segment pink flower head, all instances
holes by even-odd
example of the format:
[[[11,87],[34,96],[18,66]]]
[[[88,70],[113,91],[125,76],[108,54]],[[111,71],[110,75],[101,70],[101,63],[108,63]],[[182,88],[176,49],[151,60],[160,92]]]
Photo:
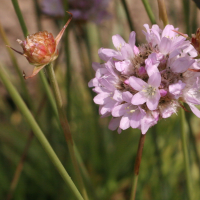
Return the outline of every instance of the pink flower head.
[[[99,57],[106,62],[102,65],[95,63],[93,67],[96,72],[96,77],[89,82],[89,86],[93,87],[97,95],[94,99],[95,103],[100,104],[100,113],[103,117],[109,115],[113,115],[109,127],[112,130],[118,129],[118,133],[130,127],[141,129],[142,134],[146,133],[150,127],[155,125],[160,119],[169,117],[182,107],[180,101],[187,103],[190,107],[192,112],[198,117],[200,117],[200,112],[195,105],[200,105],[200,83],[199,79],[200,73],[200,60],[194,58],[197,54],[195,48],[182,36],[172,30],[179,30],[168,24],[162,31],[156,24],[151,29],[148,25],[144,25],[146,29],[144,33],[146,37],[147,43],[143,44],[138,47],[135,44],[135,32],[131,32],[128,43],[119,35],[114,35],[112,38],[115,49],[107,49],[101,48],[99,51]]]

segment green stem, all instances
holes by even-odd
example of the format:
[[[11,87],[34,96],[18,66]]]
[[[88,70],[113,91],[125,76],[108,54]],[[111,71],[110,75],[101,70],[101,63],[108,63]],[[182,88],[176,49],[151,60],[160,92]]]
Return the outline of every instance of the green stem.
[[[52,88],[55,98],[59,115],[60,122],[66,139],[68,146],[70,154],[76,175],[77,180],[80,188],[80,190],[85,200],[88,200],[87,193],[85,188],[83,182],[80,171],[75,155],[74,145],[68,122],[64,110],[61,96],[57,81],[55,75],[53,67],[53,63],[51,63],[46,67],[48,74],[49,78]]]
[[[82,196],[81,195],[77,189],[73,182],[68,174],[60,161],[52,148],[46,138],[35,120],[17,91],[9,80],[6,74],[1,66],[0,67],[0,77],[2,82],[5,86],[12,98],[15,103],[18,107],[19,109],[26,119],[35,135],[40,142],[46,152],[53,163],[65,182],[66,182],[78,200],[83,200]]]
[[[17,0],[12,0],[12,3],[18,18],[20,24],[25,38],[28,34],[28,31],[23,18],[21,11],[19,7],[18,2]]]
[[[123,6],[128,20],[129,26],[131,31],[135,30],[135,28],[134,28],[132,20],[129,12],[128,7],[125,0],[121,0]]]
[[[30,95],[27,88],[23,77],[16,58],[13,52],[10,48],[7,48],[9,54],[13,65],[14,66],[17,73],[20,79],[21,85],[23,92],[28,104],[31,108],[32,111],[34,109],[33,106],[30,96]],[[4,30],[0,22],[0,34],[5,44],[6,45],[10,46],[8,39]]]
[[[43,72],[41,70],[41,74],[40,72],[39,75],[41,79],[42,83],[44,87],[44,90],[47,96],[49,101],[54,113],[58,120],[58,113],[54,97],[53,96],[51,90],[49,86],[49,84]]]
[[[130,200],[135,200],[137,185],[139,174],[140,165],[141,161],[143,148],[144,146],[145,138],[146,134],[142,134],[141,132],[140,139],[137,152],[134,168],[134,172],[133,183],[132,187],[131,196]]]
[[[190,0],[182,0],[183,4],[184,13],[185,17],[186,31],[186,33],[190,35]]]
[[[186,123],[184,110],[182,108],[181,110],[181,137],[183,153],[184,159],[184,163],[186,175],[186,182],[187,186],[188,198],[190,200],[192,200],[192,191],[191,176],[189,166],[189,159],[187,146],[186,139],[186,129],[185,125]]]
[[[71,92],[70,91],[71,79],[72,75],[71,77],[71,72],[70,55],[70,50],[69,33],[69,29],[68,27],[65,31],[64,45],[65,49],[66,59],[66,89],[67,105],[67,118],[70,122],[71,116],[71,109],[70,111],[71,105],[70,96]],[[66,11],[69,10],[68,5],[68,1],[64,1],[64,7]],[[68,14],[66,14],[65,16],[65,20],[66,22],[68,18]]]
[[[154,14],[149,4],[148,0],[142,0],[142,1],[147,13],[152,24],[156,24],[156,22]]]

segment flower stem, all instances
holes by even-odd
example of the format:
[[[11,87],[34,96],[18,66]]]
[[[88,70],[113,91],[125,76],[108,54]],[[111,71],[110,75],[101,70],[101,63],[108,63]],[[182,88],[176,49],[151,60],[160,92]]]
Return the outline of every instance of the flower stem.
[[[187,34],[190,34],[190,0],[182,0],[183,4],[184,13],[185,17],[186,31]]]
[[[70,188],[78,200],[83,200],[82,196],[81,195],[77,189],[75,185],[68,174],[60,161],[52,148],[46,138],[29,110],[20,96],[17,91],[9,80],[7,75],[1,66],[0,67],[0,78],[2,82],[5,86],[12,98],[15,103],[19,109],[26,119],[35,135],[40,142],[46,152],[53,163],[65,182]]]
[[[125,0],[121,0],[123,6],[128,20],[129,26],[131,31],[135,30],[135,28],[134,28],[132,20],[129,12],[128,7]]]
[[[53,63],[51,63],[46,67],[49,77],[49,78],[52,88],[55,98],[59,115],[60,122],[66,139],[68,145],[69,151],[71,157],[75,172],[76,172],[76,176],[80,189],[81,192],[85,200],[88,200],[87,193],[85,188],[83,182],[80,171],[75,155],[74,145],[68,122],[63,107],[62,99],[61,96],[57,81],[55,75],[53,67]]]
[[[147,13],[152,24],[156,24],[156,22],[154,14],[149,4],[148,0],[142,0],[142,1]]]
[[[20,24],[25,38],[28,34],[28,31],[22,15],[21,11],[19,7],[18,1],[16,0],[12,0],[12,3],[18,18]]]
[[[29,106],[30,106],[31,110],[35,109],[33,107],[33,106],[30,96],[30,95],[27,88],[23,77],[16,58],[13,52],[10,48],[7,48],[8,52],[12,62],[13,66],[14,66],[17,73],[20,79],[22,90],[23,88],[23,92]],[[6,45],[10,46],[8,39],[4,30],[0,22],[0,34],[5,44]]]
[[[131,196],[130,200],[135,200],[137,185],[139,173],[140,165],[142,156],[143,146],[144,148],[145,137],[146,135],[141,133],[140,138],[140,139],[137,152],[134,168],[134,172],[133,183],[132,187]]]
[[[185,125],[186,123],[184,110],[182,108],[181,110],[181,137],[183,153],[184,159],[184,163],[186,175],[186,182],[187,186],[188,198],[190,200],[192,200],[192,191],[191,176],[189,166],[189,159],[187,146],[186,139],[186,132]]]
[[[165,27],[168,23],[168,18],[165,4],[164,0],[157,0],[158,4],[159,12],[159,17],[163,22],[163,23]]]

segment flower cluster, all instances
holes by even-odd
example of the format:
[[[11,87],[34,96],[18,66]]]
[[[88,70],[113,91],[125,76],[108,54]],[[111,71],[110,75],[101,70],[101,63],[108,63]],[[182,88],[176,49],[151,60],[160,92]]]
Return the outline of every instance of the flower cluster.
[[[200,117],[200,112],[194,105],[200,105],[200,83],[199,78],[200,74],[197,69],[200,69],[199,60],[194,58],[198,55],[196,50],[186,38],[173,31],[179,30],[168,24],[162,31],[157,25],[153,25],[151,29],[145,24],[146,31],[143,32],[146,38],[147,43],[137,47],[135,44],[135,32],[131,32],[128,43],[119,35],[114,35],[112,38],[116,50],[103,48],[99,49],[99,57],[106,62],[103,64],[93,63],[93,67],[96,72],[96,77],[89,82],[89,87],[94,87],[93,91],[97,93],[93,101],[99,105],[99,113],[104,117],[112,115],[109,127],[112,131],[118,128],[118,133],[130,127],[141,129],[142,134],[145,134],[150,127],[157,124],[158,120],[169,117],[174,113],[176,113],[178,108],[183,107],[182,102],[187,103],[195,115]]]
[[[74,20],[81,22],[90,21],[94,21],[95,23],[99,23],[104,19],[109,18],[110,14],[106,11],[107,5],[108,7],[109,0],[100,0],[102,1],[96,0],[81,0],[77,1],[73,0],[68,0],[69,11],[73,14]],[[65,11],[64,13],[64,8],[61,0],[41,0],[40,3],[42,12],[48,15],[55,17],[64,17]]]

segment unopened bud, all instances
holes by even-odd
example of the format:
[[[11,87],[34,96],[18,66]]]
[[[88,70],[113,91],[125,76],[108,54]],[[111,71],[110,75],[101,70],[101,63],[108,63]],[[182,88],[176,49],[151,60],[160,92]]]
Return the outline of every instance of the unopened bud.
[[[16,50],[11,47],[10,48],[20,54],[26,57],[30,64],[34,65],[35,67],[31,76],[26,77],[25,75],[25,80],[34,76],[43,68],[48,64],[53,61],[58,57],[58,51],[57,47],[60,40],[65,30],[72,18],[72,14],[68,12],[71,16],[70,18],[55,39],[54,38],[52,34],[45,31],[40,32],[30,35],[28,35],[24,41],[17,39],[17,42],[21,45],[23,49],[23,53],[20,52]]]
[[[199,55],[200,53],[200,28],[198,28],[196,34],[192,34],[191,43],[197,51]]]

